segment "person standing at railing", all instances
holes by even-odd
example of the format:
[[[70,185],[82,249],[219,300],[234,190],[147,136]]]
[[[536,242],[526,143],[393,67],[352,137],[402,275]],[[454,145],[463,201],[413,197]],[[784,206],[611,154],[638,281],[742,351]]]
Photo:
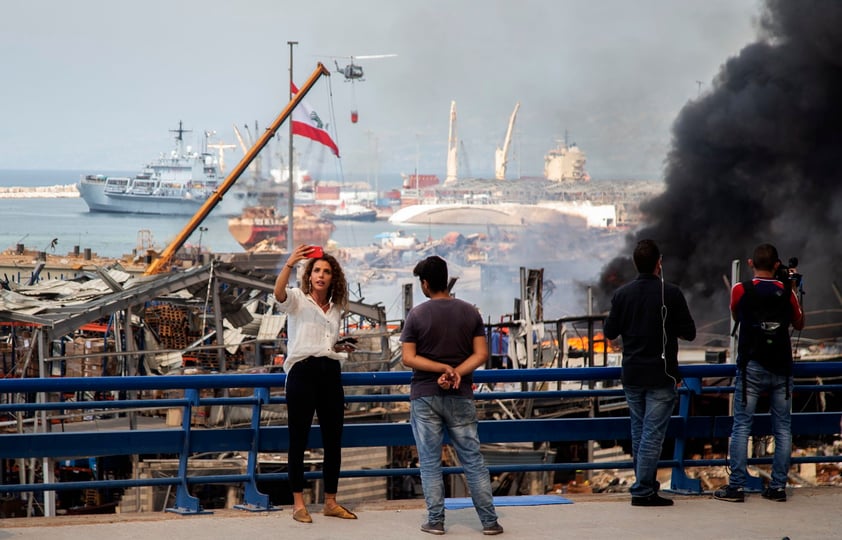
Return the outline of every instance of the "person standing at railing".
[[[347,353],[354,349],[350,344],[338,344],[341,316],[348,303],[348,286],[343,272],[335,257],[323,253],[320,247],[300,245],[290,255],[275,282],[274,295],[280,310],[288,314],[289,339],[284,368],[287,375],[285,393],[287,402],[289,437],[288,467],[290,485],[294,501],[293,520],[312,524],[312,519],[304,503],[304,454],[314,415],[317,413],[323,441],[324,455],[323,473],[325,498],[323,513],[327,516],[356,520],[356,515],[336,502],[341,461],[341,440],[344,421],[344,391],[341,381],[341,364]],[[299,288],[287,288],[290,277],[297,262],[307,259]]]
[[[683,294],[677,286],[664,281],[661,252],[653,240],[644,239],[638,242],[633,253],[634,264],[639,274],[636,279],[618,289],[613,296],[610,310],[604,326],[605,337],[613,340],[622,335],[622,382],[628,405],[631,423],[632,451],[636,482],[630,488],[632,506],[672,506],[674,501],[659,495],[660,484],[657,479],[658,463],[670,418],[674,409],[680,377],[678,370],[678,338],[692,341],[696,335],[696,327]]]
[[[748,263],[753,269],[753,280],[738,283],[732,288],[730,305],[733,319],[739,326],[737,369],[735,381],[733,425],[729,448],[730,462],[729,484],[714,492],[715,499],[731,502],[745,502],[744,490],[748,476],[747,465],[747,445],[758,400],[762,393],[768,393],[775,447],[769,485],[761,493],[762,497],[773,501],[786,502],[786,487],[791,457],[792,364],[793,360],[789,326],[802,330],[806,321],[795,290],[796,281],[790,277],[798,274],[795,268],[790,269],[780,276],[778,271],[781,266],[777,250],[772,244],[762,244],[756,247]]]
[[[447,433],[465,474],[472,499],[486,536],[504,532],[497,520],[488,470],[482,456],[477,432],[478,420],[473,398],[472,373],[487,362],[488,350],[482,318],[475,307],[450,295],[447,288],[448,274],[446,261],[433,255],[421,261],[414,267],[413,274],[419,278],[422,292],[429,300],[413,308],[407,316],[401,335],[403,364],[413,370],[410,391],[410,420],[419,458],[422,484],[428,516],[421,528],[423,532],[439,535],[445,534],[444,485],[442,475],[442,453],[443,435]]]

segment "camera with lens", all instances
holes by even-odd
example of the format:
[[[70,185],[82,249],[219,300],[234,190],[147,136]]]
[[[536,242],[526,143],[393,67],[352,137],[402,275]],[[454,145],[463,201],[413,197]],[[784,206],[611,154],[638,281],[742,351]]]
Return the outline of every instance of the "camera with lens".
[[[786,266],[781,260],[773,278],[785,284],[790,284],[790,286],[794,283],[796,289],[800,290],[802,286],[803,275],[797,272],[797,268],[799,261],[797,257],[793,257],[788,260],[788,264]]]

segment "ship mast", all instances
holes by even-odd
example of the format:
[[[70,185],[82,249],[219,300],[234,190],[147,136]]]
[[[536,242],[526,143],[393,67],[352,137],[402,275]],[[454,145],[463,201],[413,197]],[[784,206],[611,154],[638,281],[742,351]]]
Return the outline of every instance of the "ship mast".
[[[179,125],[178,129],[168,131],[172,132],[177,134],[175,138],[176,142],[177,152],[178,156],[183,155],[183,133],[190,133],[192,130],[183,129],[182,121],[179,121]]]

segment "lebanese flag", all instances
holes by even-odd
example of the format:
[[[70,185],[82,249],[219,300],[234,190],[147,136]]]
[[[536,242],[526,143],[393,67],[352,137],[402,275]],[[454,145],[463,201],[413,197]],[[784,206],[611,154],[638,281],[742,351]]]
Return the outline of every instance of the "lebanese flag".
[[[337,146],[328,133],[323,127],[324,125],[319,116],[306,101],[302,100],[292,113],[292,134],[309,138],[322,144],[330,148],[334,155],[339,156],[339,151]],[[291,82],[291,90],[293,95],[298,94],[298,88]]]

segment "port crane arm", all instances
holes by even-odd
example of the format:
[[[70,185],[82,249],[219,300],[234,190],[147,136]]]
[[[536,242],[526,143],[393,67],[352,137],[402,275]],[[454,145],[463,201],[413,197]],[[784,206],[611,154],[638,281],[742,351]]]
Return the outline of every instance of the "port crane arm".
[[[510,117],[506,134],[502,148],[497,148],[495,155],[495,178],[498,180],[505,180],[506,171],[508,160],[508,154],[512,136],[516,116],[520,106],[518,101]]]
[[[153,275],[163,272],[168,266],[177,251],[203,221],[242,174],[249,165],[272,138],[280,127],[315,84],[322,75],[329,76],[330,72],[322,63],[318,63],[311,75],[297,93],[239,162],[214,193],[206,200],[176,237],[148,267],[143,275]]]
[[[243,138],[239,130],[236,125],[237,124],[233,124],[233,128],[235,135],[242,150],[244,154],[245,155],[248,151],[248,147],[243,139]]]

